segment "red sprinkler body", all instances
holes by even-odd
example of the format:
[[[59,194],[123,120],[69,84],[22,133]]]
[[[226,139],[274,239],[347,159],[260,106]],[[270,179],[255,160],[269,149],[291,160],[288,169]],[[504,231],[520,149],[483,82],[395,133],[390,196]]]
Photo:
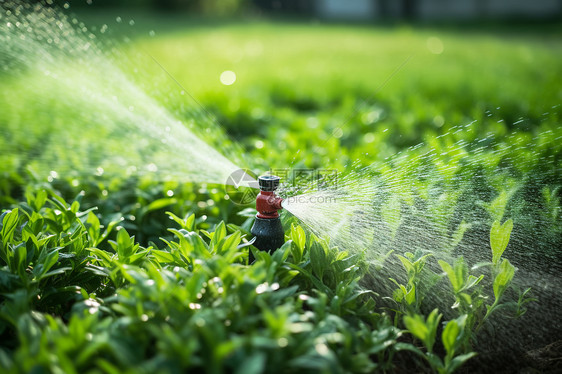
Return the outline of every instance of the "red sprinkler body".
[[[258,180],[261,192],[256,196],[256,209],[258,212],[254,224],[251,229],[251,233],[255,236],[255,240],[253,244],[256,248],[263,251],[272,252],[281,247],[284,243],[284,232],[279,215],[278,210],[282,209],[282,198],[276,196],[275,191],[279,187],[280,176],[260,176]],[[250,263],[252,260],[252,256],[250,256]]]
[[[256,203],[257,217],[265,219],[271,219],[278,218],[279,216],[278,210],[282,209],[281,202],[282,204],[283,199],[275,195],[275,191],[267,191],[261,190],[256,199]]]

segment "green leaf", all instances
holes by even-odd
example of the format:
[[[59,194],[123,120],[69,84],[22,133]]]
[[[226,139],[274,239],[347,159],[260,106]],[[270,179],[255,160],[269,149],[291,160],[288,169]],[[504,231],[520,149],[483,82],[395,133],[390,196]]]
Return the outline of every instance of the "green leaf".
[[[414,336],[423,342],[426,340],[429,335],[429,330],[422,316],[418,314],[412,315],[406,315],[404,318],[404,323],[409,332]]]
[[[321,280],[323,279],[324,271],[329,265],[327,257],[326,252],[323,246],[317,242],[313,242],[310,249],[310,260],[314,274]]]
[[[457,287],[454,291],[458,292],[463,289],[468,279],[468,267],[465,262],[463,257],[461,255],[455,262],[454,269],[456,277],[457,283]]]
[[[301,254],[304,251],[305,247],[306,239],[306,235],[304,230],[301,226],[293,224],[292,223],[291,230],[291,234],[290,232],[291,239],[297,246],[300,250]]]
[[[492,225],[490,233],[490,243],[492,251],[492,263],[496,265],[506,248],[508,244],[510,237],[511,232],[513,228],[513,221],[514,220],[510,219],[500,226],[500,222],[496,220]]]
[[[453,359],[447,367],[449,373],[453,373],[455,371],[463,364],[471,358],[477,355],[477,353],[475,352],[471,352],[469,353],[457,356]]]
[[[499,271],[494,280],[493,285],[493,289],[496,302],[498,302],[507,287],[510,283],[513,278],[515,271],[515,267],[510,263],[508,259],[503,259],[499,267]]]
[[[221,221],[220,223],[216,225],[215,229],[211,236],[212,237],[211,242],[211,246],[210,244],[211,249],[216,248],[217,244],[223,239],[224,239],[227,233],[226,228],[224,221]]]
[[[134,239],[130,237],[128,233],[125,228],[121,228],[117,234],[116,247],[114,248],[118,254],[120,259],[122,260],[127,258],[131,255],[133,251]]]
[[[158,262],[163,263],[175,263],[174,258],[172,254],[170,252],[162,250],[152,250],[151,253],[156,259]]]
[[[428,352],[432,351],[439,321],[443,315],[438,313],[438,309],[434,309],[428,316],[426,321],[423,316],[418,314],[406,315],[404,318],[404,324],[410,333],[423,342]]]
[[[456,341],[460,331],[460,328],[456,320],[450,320],[446,325],[442,333],[442,340],[448,356],[453,356],[455,351]]]
[[[113,260],[109,253],[103,250],[96,248],[87,248],[88,251],[92,253],[97,257],[102,260],[102,264],[107,267],[112,265]]]
[[[413,263],[408,259],[400,255],[397,255],[398,259],[399,258],[407,272],[409,276],[413,273],[415,273],[415,269]]]
[[[47,199],[47,194],[46,190],[39,190],[35,195],[30,191],[26,192],[26,197],[28,205],[36,212],[40,212],[39,211],[44,205]]]
[[[428,347],[428,351],[431,351],[434,344],[438,326],[440,320],[442,316],[439,312],[437,308],[436,308],[428,315],[426,324],[428,325],[430,334],[427,339],[427,343],[426,347]]]
[[[86,224],[88,234],[90,238],[90,241],[92,246],[96,246],[99,244],[100,240],[101,233],[100,232],[100,223],[98,218],[93,212],[89,212],[87,217]]]
[[[438,260],[439,265],[440,265],[443,270],[447,275],[452,286],[454,291],[456,292],[458,290],[462,287],[452,266],[446,262],[442,260]]]
[[[173,220],[180,225],[180,228],[189,231],[193,231],[195,226],[195,216],[194,214],[190,214],[185,217],[185,219],[180,218],[174,214],[168,211],[166,213],[169,217],[169,218]]]
[[[40,254],[38,259],[38,263],[33,270],[33,273],[38,280],[42,279],[47,272],[57,263],[59,256],[58,250],[54,250],[50,252],[47,251],[47,249],[43,249]]]
[[[74,201],[71,205],[70,210],[71,212],[76,214],[78,212],[80,205],[81,204],[77,201]]]
[[[2,228],[0,232],[4,246],[7,247],[8,243],[12,242],[13,238],[17,225],[19,217],[17,208],[13,210],[8,212],[4,216],[2,222]]]
[[[218,244],[217,249],[217,254],[224,254],[236,250],[238,245],[239,244],[241,239],[241,235],[239,231],[236,232],[222,239],[220,243]]]
[[[405,295],[405,299],[409,306],[415,303],[416,299],[415,285],[412,284],[410,289]]]
[[[193,231],[195,227],[195,216],[196,215],[192,214],[188,216],[187,216],[185,220],[184,228],[189,231]]]
[[[28,264],[27,261],[27,250],[23,242],[19,245],[15,247],[14,254],[14,264],[13,271],[17,272],[22,280],[27,277],[25,270]]]
[[[472,275],[469,275],[468,280],[464,286],[462,290],[467,290],[480,283],[484,277],[484,274],[481,274],[478,278]]]
[[[152,211],[161,209],[167,206],[172,205],[177,203],[177,199],[175,198],[164,198],[153,201],[149,204],[146,209],[146,212],[150,212]]]

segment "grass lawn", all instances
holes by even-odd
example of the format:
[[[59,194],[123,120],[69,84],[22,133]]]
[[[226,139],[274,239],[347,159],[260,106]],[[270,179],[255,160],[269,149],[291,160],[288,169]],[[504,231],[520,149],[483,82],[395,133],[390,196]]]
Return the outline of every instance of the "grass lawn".
[[[198,20],[187,16],[117,11],[78,13],[75,27],[89,26],[108,58],[62,47],[51,64],[55,49],[23,50],[19,64],[8,58],[19,44],[12,40],[0,49],[0,137],[0,368],[9,372],[179,372],[190,370],[213,373],[456,371],[515,369],[556,370],[547,353],[558,348],[560,327],[550,323],[562,304],[559,271],[562,266],[562,227],[560,213],[562,134],[562,42],[559,25],[358,25],[286,20]],[[400,239],[419,216],[444,225],[446,241],[427,251],[397,246],[377,266],[365,248],[336,248],[306,230],[303,223],[284,215],[287,243],[273,254],[260,253],[255,264],[247,264],[249,231],[255,212],[252,205],[240,206],[229,201],[221,185],[170,179],[164,174],[129,175],[118,162],[120,156],[139,168],[170,151],[170,170],[193,161],[141,132],[126,119],[146,117],[148,125],[167,125],[163,108],[235,163],[260,173],[272,168],[336,168],[341,174],[370,165],[369,178],[392,176],[401,189],[380,204],[381,225],[389,225],[388,210],[413,220],[396,221]],[[221,84],[221,73],[232,70],[237,78],[232,85]],[[0,18],[0,41],[13,34]],[[139,115],[121,114],[117,101]],[[111,155],[106,171],[95,168]],[[108,98],[113,88],[124,97]],[[46,75],[41,66],[55,67]]]

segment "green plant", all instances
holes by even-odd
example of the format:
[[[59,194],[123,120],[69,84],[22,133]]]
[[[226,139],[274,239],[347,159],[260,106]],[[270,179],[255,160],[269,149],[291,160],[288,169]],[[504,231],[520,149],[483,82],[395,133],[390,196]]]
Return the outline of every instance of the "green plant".
[[[54,195],[41,192],[35,196],[28,194],[32,210],[26,206],[3,213],[0,231],[2,254],[0,316],[0,334],[15,334],[19,338],[16,346],[0,344],[0,365],[6,372],[26,372],[36,370],[71,372],[98,370],[113,372],[132,372],[140,369],[170,372],[189,369],[213,373],[242,368],[251,372],[283,372],[289,370],[302,370],[367,372],[392,369],[395,354],[404,348],[397,343],[401,332],[385,317],[376,312],[372,293],[357,286],[363,270],[358,257],[348,256],[294,225],[290,232],[291,240],[273,254],[257,252],[257,262],[251,266],[245,265],[248,250],[240,230],[220,222],[211,230],[199,229],[193,214],[182,218],[169,214],[178,228],[170,228],[175,238],[165,241],[162,248],[143,248],[121,227],[113,240],[108,240],[92,210],[81,212],[78,200],[69,205]],[[25,243],[42,244],[41,250],[28,250]],[[106,251],[92,246],[102,244],[107,239],[111,247]],[[55,299],[61,303],[59,308],[50,307]],[[51,246],[58,246],[57,250],[47,250]],[[55,208],[44,206],[47,201]]]
[[[440,320],[442,316],[435,308],[428,316],[426,321],[421,315],[417,314],[408,315],[404,317],[404,323],[409,332],[421,341],[426,349],[426,353],[412,346],[407,348],[427,360],[433,370],[441,374],[452,373],[468,360],[477,354],[474,352],[457,355],[456,354],[462,344],[465,327],[466,315],[462,315],[456,319],[448,321],[442,331],[441,340],[445,349],[446,354],[443,359],[436,355],[433,351],[436,336]]]
[[[492,303],[488,302],[488,291],[483,287],[485,274],[475,275],[470,274],[471,271],[462,256],[458,257],[452,266],[444,260],[437,261],[449,282],[454,303],[451,308],[459,316],[447,322],[441,333],[441,341],[445,350],[445,356],[442,358],[434,352],[434,346],[442,315],[436,308],[425,318],[421,312],[421,298],[415,289],[421,284],[434,284],[421,276],[429,255],[406,253],[406,256],[398,256],[407,274],[408,283],[404,286],[393,279],[390,280],[399,287],[394,292],[394,299],[401,307],[395,310],[395,325],[399,316],[404,315],[403,320],[404,325],[409,332],[423,343],[425,351],[409,346],[405,348],[426,359],[434,371],[441,373],[451,373],[476,354],[473,350],[473,343],[478,332],[495,311],[509,307],[514,307],[514,316],[518,317],[525,313],[525,305],[536,300],[528,296],[530,289],[520,292],[517,302],[503,301],[505,292],[511,285],[516,269],[507,258],[501,258],[508,244],[514,223],[511,219],[502,224],[495,220],[490,230],[490,245],[492,252],[492,262],[480,264],[471,270],[477,270],[489,266],[491,277],[491,291],[494,298]]]
[[[432,287],[438,279],[437,277],[431,277],[426,273],[422,278],[422,273],[427,260],[432,254],[427,254],[423,255],[421,251],[417,251],[415,254],[410,252],[405,253],[405,256],[395,255],[400,261],[407,273],[407,284],[403,285],[391,277],[390,280],[399,287],[393,293],[393,299],[399,305],[399,309],[394,311],[396,312],[395,321],[399,318],[401,314],[415,312],[419,312],[424,296],[424,291]]]

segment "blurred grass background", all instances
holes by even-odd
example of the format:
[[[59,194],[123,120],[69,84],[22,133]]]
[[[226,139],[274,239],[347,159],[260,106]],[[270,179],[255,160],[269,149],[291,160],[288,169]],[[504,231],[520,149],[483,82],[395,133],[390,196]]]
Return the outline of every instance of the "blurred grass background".
[[[305,20],[218,20],[137,13],[130,15],[116,9],[112,14],[83,15],[93,23],[120,18],[114,33],[133,39],[123,46],[125,54],[137,61],[145,60],[143,83],[148,91],[164,93],[159,98],[165,106],[181,114],[183,108],[194,105],[185,95],[177,94],[181,89],[147,56],[152,56],[192,95],[215,116],[231,137],[242,144],[267,167],[287,167],[287,156],[304,149],[314,152],[303,152],[289,162],[308,167],[344,166],[355,158],[366,164],[383,159],[434,136],[443,134],[455,126],[463,126],[476,120],[474,131],[463,134],[471,140],[491,133],[503,136],[514,131],[538,132],[558,124],[562,94],[560,79],[562,75],[562,26],[548,23],[544,25],[506,24],[431,25],[398,23],[390,25],[309,22]],[[236,82],[230,86],[221,85],[220,74],[228,69],[236,73]]]
[[[199,8],[164,12],[145,7],[105,7],[100,2],[98,7],[71,7],[69,12],[87,25],[124,73],[152,96],[215,147],[227,154],[237,153],[257,173],[272,168],[335,168],[342,170],[378,162],[425,141],[418,154],[432,147],[445,152],[458,140],[478,145],[478,140],[487,137],[504,149],[512,147],[511,153],[494,154],[499,149],[490,147],[486,157],[479,160],[491,170],[504,158],[515,160],[522,174],[534,168],[549,155],[548,177],[558,174],[561,146],[552,140],[559,137],[562,94],[562,25],[554,21],[484,21],[427,23],[396,20],[385,22],[331,22],[292,14],[281,17],[271,14]],[[182,216],[190,211],[213,220],[241,221],[235,214],[241,209],[226,201],[218,189],[167,182],[162,184],[148,177],[133,181],[110,180],[97,176],[79,179],[62,175],[51,184],[68,198],[85,189],[88,202],[100,207],[100,216],[118,214],[132,218],[124,223],[130,231],[155,240],[163,233],[164,212],[148,212],[142,207],[174,190],[176,195],[167,208]],[[55,121],[75,118],[75,113],[58,113],[63,96],[56,96],[30,73],[26,75],[6,73],[0,77],[0,124],[11,131],[0,139],[1,148],[11,150],[1,155],[1,205],[8,206],[23,198],[26,185],[45,185],[46,175],[30,175],[18,152],[40,157],[49,129],[63,125]],[[224,71],[234,71],[237,80],[231,85],[221,84],[220,77]],[[31,88],[41,101],[30,101],[27,93]],[[88,149],[63,156],[80,158]],[[459,126],[464,130],[438,139]],[[239,143],[243,150],[232,147],[232,141]]]

